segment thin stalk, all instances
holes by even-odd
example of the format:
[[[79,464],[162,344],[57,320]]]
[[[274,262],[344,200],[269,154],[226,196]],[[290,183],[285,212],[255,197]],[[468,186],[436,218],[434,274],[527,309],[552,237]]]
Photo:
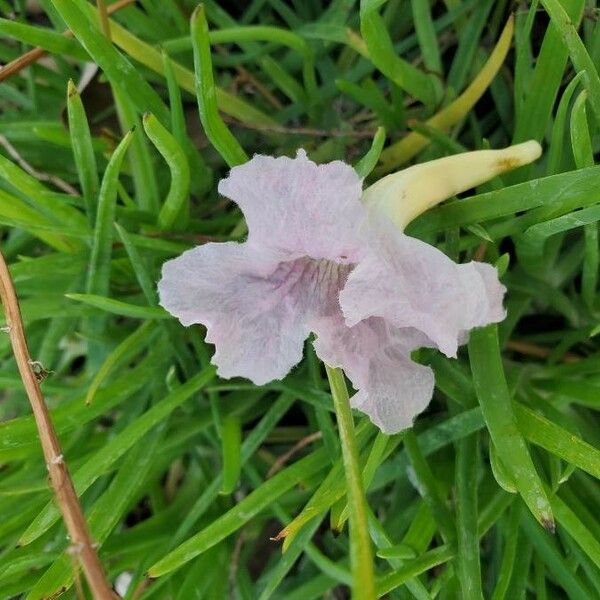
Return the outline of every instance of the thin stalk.
[[[118,597],[111,589],[93,543],[66,463],[34,369],[35,364],[30,357],[17,298],[12,279],[2,253],[0,251],[0,295],[6,318],[6,325],[21,378],[32,408],[53,490],[71,541],[71,551],[80,561],[94,598],[101,600],[113,600]]]
[[[349,514],[350,554],[353,580],[352,591],[352,599],[357,600],[371,600],[377,597],[376,593],[374,571],[374,562],[367,518],[367,506],[359,460],[353,420],[351,412],[348,393],[343,373],[340,368],[333,368],[325,365],[337,418],[347,490]]]
[[[46,50],[40,47],[36,47],[3,66],[0,70],[0,82],[17,73],[31,64],[36,62],[48,53]],[[112,15],[119,10],[133,4],[136,0],[118,0],[113,4],[109,5],[106,9],[108,15]],[[62,33],[66,37],[73,37],[73,31],[67,30]]]

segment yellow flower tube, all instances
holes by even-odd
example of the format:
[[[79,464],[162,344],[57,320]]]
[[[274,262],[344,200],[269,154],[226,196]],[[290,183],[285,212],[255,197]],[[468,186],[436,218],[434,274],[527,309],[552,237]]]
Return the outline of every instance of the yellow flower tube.
[[[455,195],[477,186],[505,172],[530,163],[540,157],[542,149],[539,143],[533,140],[498,150],[484,150],[462,153],[415,165],[401,171],[385,176],[369,187],[363,192],[362,199],[365,204],[377,212],[382,212],[396,224],[400,229],[404,229],[409,222],[430,208]]]

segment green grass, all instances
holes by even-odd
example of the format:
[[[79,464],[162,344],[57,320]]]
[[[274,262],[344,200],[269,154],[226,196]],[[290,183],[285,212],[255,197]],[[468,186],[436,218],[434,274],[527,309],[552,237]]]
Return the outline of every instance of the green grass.
[[[100,556],[112,582],[125,572],[133,579],[126,598],[187,600],[191,598],[290,599],[373,597],[369,590],[393,599],[600,598],[600,419],[599,270],[600,170],[594,163],[600,147],[600,22],[595,19],[596,2],[547,0],[514,3],[470,0],[298,0],[208,1],[199,9],[192,0],[143,0],[111,16],[111,41],[103,35],[95,5],[84,0],[41,0],[42,13],[23,13],[24,2],[0,2],[0,62],[13,60],[34,45],[47,49],[48,56],[0,83],[0,225],[2,244],[18,292],[32,356],[52,372],[42,386]],[[368,181],[408,165],[468,149],[497,148],[532,138],[543,143],[542,159],[421,215],[407,230],[464,262],[477,255],[502,267],[509,316],[503,323],[474,332],[456,361],[427,350],[420,357],[436,371],[435,399],[411,430],[387,438],[358,413],[344,414],[344,380],[331,372],[333,399],[326,372],[312,353],[285,380],[257,388],[243,380],[219,380],[209,362],[213,350],[198,327],[185,329],[158,306],[155,287],[162,263],[198,243],[242,239],[246,228],[239,211],[216,194],[216,181],[255,153],[290,155],[301,146],[318,162],[344,158]],[[6,335],[0,337],[0,598],[77,598],[76,579],[59,513],[53,501],[34,423]],[[98,75],[82,91],[77,88],[85,62],[99,65]],[[340,445],[334,410],[342,415]],[[284,543],[269,540],[283,530]]]

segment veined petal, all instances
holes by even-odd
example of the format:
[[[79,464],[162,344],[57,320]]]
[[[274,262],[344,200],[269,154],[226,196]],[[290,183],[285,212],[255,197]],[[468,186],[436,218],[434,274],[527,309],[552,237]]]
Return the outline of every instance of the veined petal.
[[[318,356],[329,365],[343,368],[357,392],[351,399],[352,406],[369,416],[372,422],[385,433],[392,434],[412,426],[414,418],[426,408],[431,399],[434,387],[434,377],[431,369],[410,360],[410,351],[429,344],[429,340],[419,332],[409,328],[400,330],[391,328],[382,318],[372,318],[362,321],[351,327],[345,325],[343,318],[340,313],[336,318],[323,319],[316,325],[317,337],[314,345]]]
[[[464,341],[464,333],[474,327],[501,321],[505,316],[502,301],[505,289],[499,281],[494,267],[481,263],[456,264],[436,248],[402,233],[386,222],[382,222],[369,252],[349,276],[347,284],[340,294],[340,302],[347,324],[351,326],[370,317],[382,317],[397,328],[411,327],[423,332],[446,356],[456,356],[458,345]]]
[[[368,387],[361,388],[351,399],[352,406],[369,416],[370,420],[384,433],[391,435],[412,427],[415,418],[429,405],[434,389],[434,374],[431,368],[418,364],[396,349],[390,349],[382,356],[370,361]]]
[[[319,165],[309,160],[303,150],[299,150],[296,159],[256,155],[248,162],[231,170],[229,176],[219,183],[219,192],[237,203],[244,213],[248,226],[249,242],[287,253],[290,258],[309,256],[316,259],[327,259],[345,264],[356,262],[363,246],[362,240],[363,224],[367,211],[360,201],[362,182],[356,172],[341,160]]]
[[[258,385],[284,377],[302,357],[303,342],[311,330],[313,321],[339,312],[338,295],[346,280],[350,267],[325,260],[316,260],[305,257],[288,261],[281,258],[285,256],[249,243],[241,244],[230,242],[199,246],[164,264],[159,284],[160,304],[185,325],[202,324],[207,328],[206,340],[217,347],[212,361],[218,366],[219,375],[226,378],[238,376],[246,377]]]
[[[185,325],[204,324],[207,329],[207,341],[215,344],[216,350],[213,361],[222,377],[243,376],[260,385],[272,380],[283,378],[302,358],[303,342],[309,332],[307,321],[307,306],[313,299],[299,287],[293,294],[287,294],[294,283],[294,273],[284,279],[278,269],[278,262],[272,254],[261,252],[247,244],[229,243],[210,243],[190,250],[163,265],[162,277],[158,285],[161,305]]]

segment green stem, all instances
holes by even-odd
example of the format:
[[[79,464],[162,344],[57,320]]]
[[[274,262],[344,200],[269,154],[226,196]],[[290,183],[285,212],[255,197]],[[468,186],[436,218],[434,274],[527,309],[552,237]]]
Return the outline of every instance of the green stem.
[[[338,424],[347,489],[349,512],[350,555],[353,579],[352,598],[356,600],[370,600],[376,598],[373,557],[371,542],[367,521],[367,508],[361,471],[358,458],[358,450],[355,437],[353,418],[351,412],[348,393],[343,373],[340,369],[325,365],[329,382]]]

